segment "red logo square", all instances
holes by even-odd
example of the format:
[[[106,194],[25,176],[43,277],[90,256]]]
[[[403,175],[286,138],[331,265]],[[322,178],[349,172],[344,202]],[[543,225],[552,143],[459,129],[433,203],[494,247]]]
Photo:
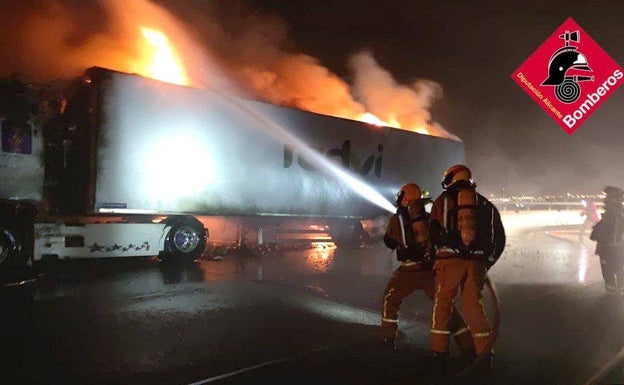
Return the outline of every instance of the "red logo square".
[[[609,97],[623,84],[624,71],[572,18],[568,18],[510,77],[530,96],[570,135]]]

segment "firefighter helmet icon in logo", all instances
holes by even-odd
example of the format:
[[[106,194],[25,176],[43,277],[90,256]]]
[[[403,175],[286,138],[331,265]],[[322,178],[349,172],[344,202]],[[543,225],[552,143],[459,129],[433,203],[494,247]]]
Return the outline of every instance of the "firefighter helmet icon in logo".
[[[554,52],[549,61],[548,66],[548,77],[540,84],[543,86],[555,86],[555,97],[560,101],[567,104],[575,102],[581,96],[581,89],[578,83],[585,81],[594,81],[594,76],[585,75],[574,73],[574,70],[583,71],[592,71],[588,64],[586,55],[578,51],[578,47],[570,45],[571,41],[577,43],[581,40],[579,31],[570,32],[566,30],[564,34],[559,35],[559,38],[563,39],[565,43],[563,47]]]

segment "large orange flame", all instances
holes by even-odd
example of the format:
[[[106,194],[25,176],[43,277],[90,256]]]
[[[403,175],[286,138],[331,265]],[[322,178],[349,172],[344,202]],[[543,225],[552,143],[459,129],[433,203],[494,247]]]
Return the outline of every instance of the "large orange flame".
[[[140,30],[144,40],[142,51],[145,56],[143,62],[135,71],[144,76],[165,82],[181,85],[189,85],[189,83],[186,71],[174,47],[165,34],[157,29],[140,26]],[[367,112],[358,116],[352,117],[352,119],[379,126],[401,128],[400,124],[395,118],[385,122],[370,112]],[[427,134],[428,130],[421,128],[412,130]]]
[[[359,115],[356,120],[357,120],[374,125],[379,126],[390,126],[390,123],[384,121],[380,119],[372,113],[366,112],[366,113]]]
[[[140,26],[140,30],[144,40],[142,51],[145,56],[143,62],[144,64],[135,70],[141,75],[166,82],[181,85],[189,85],[188,77],[184,66],[175,48],[165,34],[157,29]],[[433,130],[422,126],[414,127],[402,127],[401,123],[392,115],[386,122],[370,112],[366,112],[349,118],[378,126],[398,128],[425,134],[431,135]]]
[[[388,121],[384,121],[379,118],[370,112],[366,112],[366,113],[359,115],[355,120],[371,124],[376,126],[385,127],[389,127],[403,129],[427,135],[433,134],[426,128],[421,126],[404,128],[397,120],[393,118]]]
[[[279,20],[259,16],[254,12],[237,14],[235,19],[224,21],[212,18],[210,11],[190,29],[165,7],[156,4],[151,0],[100,0],[106,25],[105,29],[88,24],[99,12],[90,7],[69,6],[67,1],[49,0],[40,10],[27,8],[0,15],[0,19],[12,33],[0,41],[11,50],[10,60],[0,61],[0,73],[28,73],[36,81],[77,76],[92,65],[133,73],[171,83],[196,87],[208,87],[261,100],[270,103],[336,117],[361,121],[380,126],[397,128],[460,140],[431,119],[430,106],[441,94],[441,88],[437,83],[424,79],[405,84],[397,82],[391,74],[377,63],[371,52],[363,51],[350,57],[352,80],[349,84],[325,67],[314,57],[280,48],[290,46],[287,31]],[[205,45],[196,40],[200,37],[205,40]]]
[[[185,69],[174,48],[165,34],[156,29],[141,26],[140,29],[146,43],[146,54],[149,58],[145,67],[138,70],[140,74],[145,76],[166,82],[181,85],[187,85],[189,84]]]
[[[144,46],[143,51],[145,64],[136,70],[141,75],[166,82],[181,85],[189,85],[188,77],[184,66],[175,48],[165,34],[157,29],[140,26],[140,30],[144,40]],[[392,115],[386,121],[369,112],[353,116],[346,116],[344,117],[382,127],[390,127],[403,129],[429,135],[432,134],[432,130],[421,126],[415,127],[402,127],[401,123]]]

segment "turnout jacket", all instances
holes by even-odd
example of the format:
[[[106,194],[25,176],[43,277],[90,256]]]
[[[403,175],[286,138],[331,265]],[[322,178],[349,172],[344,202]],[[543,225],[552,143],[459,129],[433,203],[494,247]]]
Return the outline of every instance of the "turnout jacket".
[[[436,249],[436,258],[451,258],[484,259],[488,268],[493,265],[504,251],[506,240],[505,232],[498,209],[482,195],[477,193],[476,211],[477,219],[477,238],[470,249],[463,244],[457,225],[457,207],[458,189],[451,188],[443,192],[434,202],[430,213],[432,241]]]
[[[595,253],[600,256],[606,256],[610,249],[618,248],[621,249],[623,248],[622,240],[624,231],[624,220],[621,209],[619,210],[606,208],[601,220],[594,226],[590,235],[590,240],[597,241]]]

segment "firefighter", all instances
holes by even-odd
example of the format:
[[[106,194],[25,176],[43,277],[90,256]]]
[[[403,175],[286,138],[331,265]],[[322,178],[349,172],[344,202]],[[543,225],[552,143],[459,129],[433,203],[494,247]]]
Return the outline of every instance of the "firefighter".
[[[459,292],[463,315],[470,331],[474,344],[476,356],[487,355],[489,359],[488,369],[491,369],[492,348],[490,341],[491,328],[481,301],[487,271],[502,254],[506,239],[499,213],[495,206],[484,197],[476,192],[470,169],[464,165],[460,164],[451,167],[445,171],[442,182],[443,192],[434,202],[431,211],[431,235],[435,250],[435,292],[431,331],[431,347],[434,370],[440,375],[445,375],[449,336],[452,332],[451,323],[454,301]]]
[[[397,195],[397,213],[391,216],[383,239],[386,246],[391,249],[396,251],[396,257],[401,263],[393,274],[384,292],[381,327],[383,346],[395,350],[398,325],[399,308],[404,298],[417,290],[422,290],[432,301],[435,293],[431,254],[433,250],[429,237],[429,218],[424,206],[427,200],[421,198],[421,189],[415,183],[409,183],[401,187]],[[454,310],[450,323],[456,343],[463,357],[470,357],[474,355],[473,343],[465,324],[458,312]]]
[[[624,223],[622,206],[624,191],[617,187],[611,186],[607,186],[603,191],[605,195],[605,209],[601,220],[594,226],[589,239],[597,242],[595,253],[600,257],[601,268],[607,294],[624,295],[624,252],[624,246],[622,242]]]

